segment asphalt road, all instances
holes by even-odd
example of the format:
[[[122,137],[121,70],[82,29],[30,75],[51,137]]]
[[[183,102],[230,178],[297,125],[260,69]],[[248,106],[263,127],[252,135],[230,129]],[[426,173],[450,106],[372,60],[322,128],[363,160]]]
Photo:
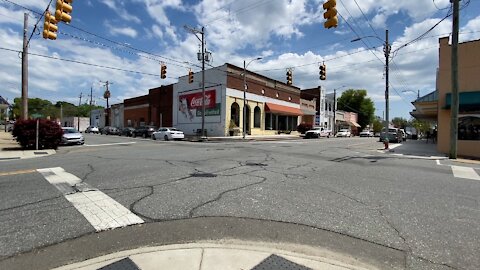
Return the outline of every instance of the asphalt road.
[[[309,140],[226,142],[169,142],[101,135],[86,135],[86,145],[61,147],[54,156],[27,160],[3,161],[0,165],[0,196],[0,265],[27,252],[70,240],[91,235],[96,230],[89,222],[56,187],[47,181],[36,169],[60,167],[91,187],[103,192],[149,224],[161,224],[172,221],[193,220],[205,217],[248,220],[302,226],[331,233],[349,241],[361,240],[381,248],[398,251],[404,254],[404,267],[408,269],[480,269],[480,181],[453,177],[451,162],[396,156],[376,151],[383,146],[373,138],[337,138]],[[127,229],[116,229],[98,234],[102,235]],[[479,166],[465,165],[480,173]],[[294,227],[287,232],[295,239]],[[130,226],[147,228],[146,224]],[[237,237],[249,234],[244,232]]]

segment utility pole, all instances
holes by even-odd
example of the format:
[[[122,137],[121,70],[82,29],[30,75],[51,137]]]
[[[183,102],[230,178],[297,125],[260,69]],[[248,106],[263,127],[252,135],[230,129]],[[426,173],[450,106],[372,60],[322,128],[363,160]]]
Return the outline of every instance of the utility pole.
[[[201,36],[201,43],[202,70],[202,120],[201,131],[202,135],[201,138],[202,140],[206,139],[205,130],[205,51],[204,44],[205,46],[204,33],[204,28],[202,25]]]
[[[194,34],[201,43],[201,51],[202,52],[198,53],[198,58],[202,58],[197,60],[202,61],[202,110],[201,131],[201,140],[206,140],[205,127],[205,63],[206,59],[205,58],[205,30],[202,26],[201,30],[195,29],[185,25],[184,28],[185,29],[190,32]],[[197,34],[201,34],[201,38],[198,37]]]
[[[90,117],[89,122],[89,126],[92,126],[92,118],[91,116],[92,112],[92,108],[93,92],[93,88],[91,85],[90,95],[90,99],[89,108],[90,112],[89,117],[90,115],[89,119]]]
[[[77,128],[79,132],[80,130],[80,110],[81,102],[83,94],[82,91],[79,96],[79,104],[77,112]]]
[[[106,90],[104,93],[104,97],[106,100],[105,120],[105,126],[108,126],[109,124],[109,99],[111,96],[111,94],[109,90],[109,81],[107,81],[105,82]]]
[[[453,4],[453,19],[452,40],[451,61],[452,83],[451,106],[450,136],[450,146],[449,159],[457,159],[457,149],[458,127],[459,96],[458,91],[459,86],[458,77],[458,46],[459,24],[459,0],[450,0]]]
[[[333,134],[335,137],[336,133],[336,108],[337,106],[336,91],[338,89],[334,89],[334,93],[333,97],[334,101],[333,108]],[[321,104],[320,105],[321,107]]]
[[[27,121],[28,117],[28,43],[27,39],[28,29],[28,14],[24,12],[24,19],[23,40],[22,63],[22,119]]]
[[[385,77],[386,81],[385,92],[385,103],[386,101],[385,108],[385,138],[388,139],[389,125],[389,60],[390,50],[391,48],[389,43],[388,28],[386,31],[386,37],[384,47],[385,59],[386,57],[385,72],[386,76]]]

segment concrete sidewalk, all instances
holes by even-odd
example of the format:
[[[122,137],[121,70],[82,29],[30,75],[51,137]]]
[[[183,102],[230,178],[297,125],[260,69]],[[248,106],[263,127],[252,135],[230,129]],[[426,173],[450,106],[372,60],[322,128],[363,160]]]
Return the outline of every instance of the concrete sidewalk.
[[[141,248],[119,252],[77,263],[60,267],[54,270],[95,270],[99,269],[118,270],[124,269],[139,270],[167,269],[172,270],[232,270],[236,269],[253,270],[273,269],[278,270],[287,270],[291,269],[302,270],[319,270],[376,269],[376,267],[363,263],[353,258],[331,253],[325,253],[321,256],[313,256],[295,252],[273,248],[269,246],[263,246],[256,243],[239,242],[222,244],[210,242],[203,243],[183,244]]]
[[[408,140],[399,144],[395,144],[391,143],[389,149],[391,150],[379,150],[382,152],[394,155],[412,158],[425,159],[447,159],[448,157],[444,154],[437,151],[437,145],[429,141],[428,143],[424,140]],[[383,149],[383,143],[382,146]]]
[[[10,132],[6,132],[2,130],[0,133],[0,161],[5,160],[25,159],[46,156],[51,155],[56,153],[56,151],[52,149],[32,150],[23,150],[14,138]]]

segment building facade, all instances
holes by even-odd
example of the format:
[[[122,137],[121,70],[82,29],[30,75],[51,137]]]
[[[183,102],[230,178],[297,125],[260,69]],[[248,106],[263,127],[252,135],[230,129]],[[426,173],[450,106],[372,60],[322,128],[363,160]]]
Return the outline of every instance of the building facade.
[[[110,125],[119,128],[123,128],[124,126],[124,104],[122,103],[118,103],[120,104],[115,104],[111,105],[110,110],[111,114],[110,115]]]
[[[480,40],[476,40],[458,44],[458,60],[459,102],[458,129],[457,152],[459,156],[463,156],[480,158],[480,82],[479,78],[480,70]],[[438,102],[438,114],[437,118],[438,126],[438,139],[437,148],[440,152],[449,153],[450,147],[451,90],[452,86],[451,79],[451,45],[448,44],[449,38],[439,38],[439,66],[437,80]]]
[[[123,115],[123,126],[128,127],[137,127],[145,125],[152,125],[156,127],[172,127],[172,117],[173,85],[162,86],[157,88],[149,89],[149,94],[124,100],[123,107],[124,114]]]
[[[301,91],[301,98],[312,101],[315,100],[316,106],[316,113],[315,117],[314,126],[321,126],[329,130],[333,131],[334,127],[334,114],[335,107],[334,98],[334,94],[332,93],[327,94],[325,88],[320,86],[313,88],[305,89]]]
[[[244,69],[227,63],[221,66],[205,70],[205,108],[204,124],[207,136],[221,136],[240,135],[245,125],[246,134],[257,135],[270,135],[282,133],[296,132],[296,128],[303,113],[300,104],[300,89],[249,71],[246,72],[246,89],[244,93],[243,73]],[[202,114],[203,109],[202,100],[201,73],[194,73],[194,83],[188,83],[188,76],[180,77],[178,83],[174,84],[173,95],[173,122],[174,126],[184,131],[185,134],[201,134]],[[243,112],[245,107],[245,117]]]

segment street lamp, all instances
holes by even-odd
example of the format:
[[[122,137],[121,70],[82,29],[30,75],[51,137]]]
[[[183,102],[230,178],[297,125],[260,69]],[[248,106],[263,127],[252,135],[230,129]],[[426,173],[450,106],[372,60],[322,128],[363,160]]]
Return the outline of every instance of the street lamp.
[[[385,138],[389,139],[388,138],[387,136],[389,128],[389,58],[390,54],[391,46],[389,43],[388,34],[388,28],[386,31],[386,39],[384,40],[376,36],[371,36],[359,37],[355,39],[351,40],[351,42],[359,41],[360,40],[364,38],[371,37],[372,37],[376,38],[384,43],[384,47],[385,63],[385,103],[386,101],[385,108]]]
[[[257,57],[257,58],[250,60],[247,65],[245,60],[244,59],[244,64],[243,81],[244,87],[243,106],[243,139],[247,138],[246,137],[246,92],[247,88],[246,79],[246,69],[250,63],[254,62],[252,61],[260,60],[263,58],[261,57]]]

